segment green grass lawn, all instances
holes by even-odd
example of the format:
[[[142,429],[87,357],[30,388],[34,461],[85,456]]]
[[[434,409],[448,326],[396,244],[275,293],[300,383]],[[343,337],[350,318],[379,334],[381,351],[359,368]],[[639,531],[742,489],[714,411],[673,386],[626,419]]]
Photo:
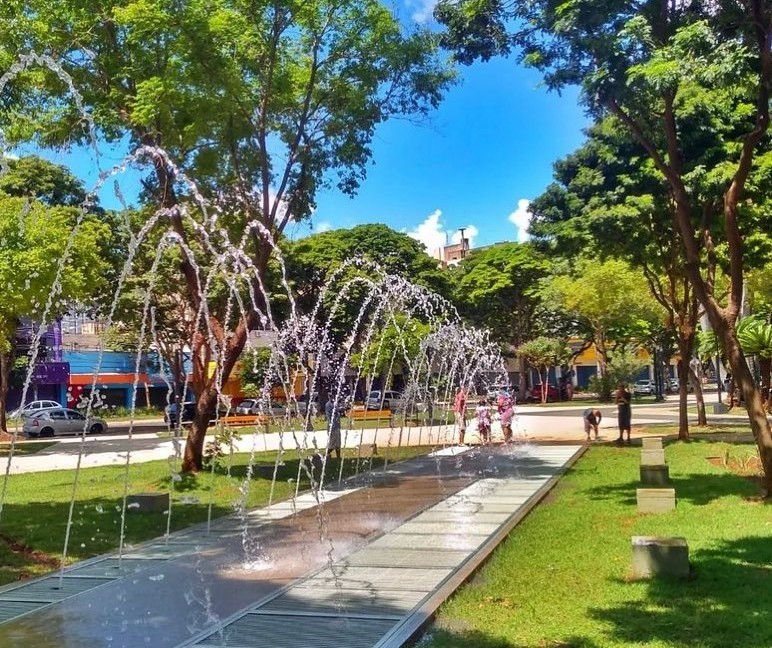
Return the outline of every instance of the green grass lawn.
[[[0,521],[0,584],[43,573],[59,567],[63,546],[75,472],[70,470],[14,475],[8,478],[7,491]],[[67,562],[79,561],[118,548],[124,485],[124,468],[120,466],[81,469],[76,497]],[[184,476],[173,484],[171,518],[172,531],[206,521],[210,500],[213,505],[213,518],[232,513],[234,504],[242,500],[249,454],[237,454],[231,458],[230,476],[226,473],[227,457],[221,460],[222,470]],[[168,461],[155,461],[130,466],[128,481],[131,493],[169,492],[172,481]],[[256,454],[253,474],[246,496],[246,506],[250,508],[267,504],[276,452]],[[132,512],[126,514],[126,542],[134,543],[164,535],[168,516],[158,513]],[[274,502],[294,495],[299,463],[295,453],[286,452],[283,465],[279,468],[274,493]],[[432,451],[425,447],[389,448],[388,461],[392,462]],[[353,450],[344,455],[344,476],[353,474],[357,467]],[[339,461],[331,459],[327,468],[327,480],[338,480]],[[305,472],[301,470],[301,491],[308,489],[309,483]],[[384,457],[372,459],[373,470],[383,465]],[[370,466],[369,460],[362,460],[359,465],[360,472]]]
[[[423,648],[508,648],[583,647],[712,648],[772,646],[772,507],[758,500],[758,485],[725,469],[723,460],[729,459],[736,465],[751,465],[755,446],[703,440],[667,445],[666,454],[678,503],[675,512],[658,515],[638,515],[635,502],[640,448],[592,447],[558,484],[549,496],[514,530],[481,571],[445,605],[419,645]],[[632,581],[630,537],[634,535],[684,536],[688,541],[695,577],[686,581]]]

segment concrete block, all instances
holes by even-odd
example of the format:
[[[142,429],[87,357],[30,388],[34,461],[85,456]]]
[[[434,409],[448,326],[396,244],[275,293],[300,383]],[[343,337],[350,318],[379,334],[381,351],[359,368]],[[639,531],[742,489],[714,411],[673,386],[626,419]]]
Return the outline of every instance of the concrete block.
[[[642,437],[642,450],[662,450],[663,448],[662,437]]]
[[[638,513],[661,513],[670,511],[675,509],[675,489],[671,488],[641,488],[636,490]]]
[[[370,444],[360,444],[357,449],[357,456],[360,458],[370,458],[377,455],[377,444],[374,443]]]
[[[728,406],[724,403],[714,403],[713,406],[713,413],[716,414],[724,414],[728,412],[729,410]]]
[[[669,484],[669,467],[666,465],[640,465],[640,480],[643,485],[650,486],[663,486]]]
[[[666,463],[665,458],[664,449],[643,449],[641,452],[640,466],[650,466],[663,465]]]
[[[127,510],[135,512],[163,512],[167,510],[169,505],[169,495],[162,493],[138,493],[127,496]]]
[[[687,578],[690,573],[688,547],[685,537],[666,537],[632,536],[632,562],[634,578],[649,578],[653,576],[658,576],[676,578]]]

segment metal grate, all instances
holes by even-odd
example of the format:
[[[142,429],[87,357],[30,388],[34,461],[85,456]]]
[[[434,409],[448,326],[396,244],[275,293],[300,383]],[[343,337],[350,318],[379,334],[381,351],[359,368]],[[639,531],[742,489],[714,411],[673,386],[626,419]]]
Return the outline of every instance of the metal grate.
[[[394,530],[394,533],[421,534],[432,536],[438,535],[446,532],[450,530],[455,534],[468,535],[466,534],[486,536],[495,532],[500,525],[488,523],[476,523],[473,521],[452,524],[436,522],[422,522],[418,519],[408,522]]]
[[[483,543],[486,538],[482,536],[451,534],[436,535],[431,538],[431,542],[427,545],[427,538],[425,534],[396,533],[392,532],[372,542],[368,547],[381,549],[390,548],[402,548],[406,546],[416,550],[428,549],[443,549],[465,551],[473,551]]]
[[[395,621],[375,619],[349,619],[345,617],[327,617],[248,614],[195,644],[201,648],[361,648],[373,645],[395,626]]]
[[[62,577],[54,576],[29,583],[0,593],[0,601],[25,601],[43,603],[53,603],[71,597],[99,586],[113,581],[115,579],[91,577]]]
[[[468,555],[468,551],[452,550],[438,550],[434,547],[427,549],[413,549],[406,543],[403,547],[386,549],[379,547],[372,548],[368,547],[348,557],[343,563],[350,567],[357,566],[380,567],[407,567],[415,569],[436,568],[442,568],[449,569],[458,566]]]
[[[376,592],[384,590],[395,590],[399,591],[408,590],[429,592],[453,570],[432,568],[422,569],[401,568],[397,567],[383,568],[379,567],[339,566],[334,569],[334,574],[330,569],[326,569],[309,579],[298,585],[297,587],[355,589],[364,589]]]
[[[67,576],[76,576],[80,577],[87,576],[115,579],[147,569],[162,564],[166,561],[160,560],[128,559],[120,560],[116,558],[109,558],[98,562],[75,567],[67,571]]]
[[[131,551],[126,551],[123,557],[133,559],[169,559],[176,558],[196,552],[196,547],[191,544],[154,544],[148,546],[138,547]]]
[[[48,603],[39,603],[27,601],[0,601],[0,623],[5,622],[44,607],[48,605]]]
[[[375,592],[371,590],[343,589],[294,588],[259,608],[259,612],[283,612],[290,613],[300,611],[311,614],[322,615],[368,615],[384,617],[403,616],[414,608],[425,596],[425,592],[415,591],[387,591]]]

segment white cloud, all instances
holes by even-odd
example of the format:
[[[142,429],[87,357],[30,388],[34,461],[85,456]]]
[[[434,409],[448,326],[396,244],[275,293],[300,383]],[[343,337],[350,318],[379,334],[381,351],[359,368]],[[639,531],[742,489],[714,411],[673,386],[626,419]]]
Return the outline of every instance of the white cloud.
[[[408,9],[412,11],[411,16],[418,24],[425,24],[431,20],[433,16],[433,12],[438,0],[406,0],[406,5]]]
[[[509,215],[508,220],[516,226],[518,231],[517,238],[518,242],[525,242],[529,239],[528,229],[532,215],[530,211],[529,212],[530,201],[526,199],[520,199],[518,201],[516,210]]]
[[[427,218],[413,230],[407,232],[408,235],[422,243],[425,247],[430,255],[441,259],[441,249],[450,242],[459,244],[461,235],[459,230],[448,231],[441,221],[442,211],[438,209],[426,217]],[[478,235],[478,228],[473,225],[467,225],[465,228],[465,236],[469,241],[469,247],[472,247],[474,238]]]
[[[332,226],[329,222],[325,221],[321,221],[316,223],[313,229],[315,233],[319,233],[326,232],[332,230]]]
[[[440,257],[438,252],[446,243],[446,232],[444,232],[440,223],[440,218],[442,214],[441,210],[437,209],[432,213],[421,223],[413,230],[406,233],[423,244],[431,256]]]

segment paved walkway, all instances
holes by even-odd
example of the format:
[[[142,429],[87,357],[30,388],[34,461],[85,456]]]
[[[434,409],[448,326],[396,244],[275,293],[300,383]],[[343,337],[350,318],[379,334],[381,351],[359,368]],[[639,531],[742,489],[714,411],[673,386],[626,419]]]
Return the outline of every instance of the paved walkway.
[[[11,474],[75,468],[80,460],[81,467],[125,464],[128,451],[132,463],[167,459],[178,453],[172,440],[149,434],[141,434],[129,439],[123,435],[87,436],[84,441],[76,437],[58,438],[57,443],[34,455],[14,456],[9,465],[7,459],[0,458],[0,475],[7,471]],[[569,406],[558,408],[523,408],[514,419],[513,430],[520,441],[549,441],[567,443],[583,443],[584,434],[581,416],[584,406]],[[343,440],[346,447],[375,443],[382,449],[395,446],[410,445],[448,446],[457,442],[457,434],[452,426],[417,427],[344,430]],[[275,450],[281,445],[288,449],[295,449],[298,443],[305,448],[326,448],[327,436],[324,430],[309,435],[284,433],[256,434],[244,434],[236,444],[236,451],[250,452],[253,446],[258,450]],[[634,424],[646,423],[671,422],[678,411],[661,411],[647,406],[634,410]],[[601,441],[610,441],[617,437],[615,408],[610,406],[601,424]],[[470,443],[479,443],[471,425],[466,441]],[[498,422],[494,422],[493,431],[494,439],[501,438]]]
[[[0,589],[0,647],[15,648],[76,646],[83,648],[267,647],[272,648],[389,648],[403,645],[455,588],[459,586],[549,488],[581,450],[581,446],[516,444],[475,449],[451,447],[348,482],[344,489],[323,492],[318,503],[311,494],[238,516],[219,519],[208,528],[200,526],[111,555],[80,563],[59,574]]]

